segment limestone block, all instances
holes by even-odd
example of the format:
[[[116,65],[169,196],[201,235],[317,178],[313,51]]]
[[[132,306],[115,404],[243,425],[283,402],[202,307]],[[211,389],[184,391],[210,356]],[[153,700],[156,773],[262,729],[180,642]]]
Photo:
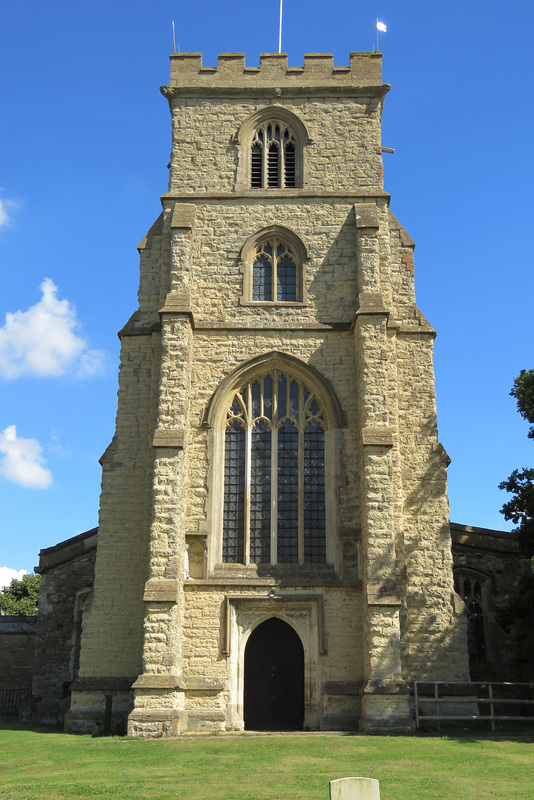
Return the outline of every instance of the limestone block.
[[[171,221],[171,228],[190,228],[193,226],[196,214],[196,208],[194,204],[175,203]]]

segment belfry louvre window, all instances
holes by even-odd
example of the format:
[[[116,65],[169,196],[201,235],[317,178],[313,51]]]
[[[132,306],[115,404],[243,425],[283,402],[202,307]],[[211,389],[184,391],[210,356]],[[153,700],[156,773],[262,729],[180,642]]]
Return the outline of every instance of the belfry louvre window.
[[[252,300],[267,302],[288,302],[297,301],[297,257],[291,248],[276,237],[272,237],[257,245],[252,272]]]
[[[324,563],[326,559],[325,442],[325,418],[318,399],[303,381],[282,371],[274,370],[267,374],[253,378],[235,392],[227,412],[225,437],[223,534],[222,562],[287,564]]]
[[[295,188],[297,184],[297,143],[291,130],[285,123],[273,121],[266,121],[255,129],[251,146],[251,188]]]

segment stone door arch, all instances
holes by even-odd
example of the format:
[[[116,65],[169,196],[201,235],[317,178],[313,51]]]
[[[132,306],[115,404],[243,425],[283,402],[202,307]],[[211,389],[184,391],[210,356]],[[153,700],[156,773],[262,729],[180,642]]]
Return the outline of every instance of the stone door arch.
[[[261,624],[251,633],[245,649],[244,666],[244,722],[246,730],[302,730],[304,721],[304,650],[299,636],[289,624],[276,617],[271,617]]]

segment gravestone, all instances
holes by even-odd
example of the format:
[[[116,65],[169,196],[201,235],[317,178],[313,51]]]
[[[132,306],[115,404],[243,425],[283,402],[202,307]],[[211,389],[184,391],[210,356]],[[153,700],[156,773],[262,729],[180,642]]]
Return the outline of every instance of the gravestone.
[[[376,779],[361,777],[347,777],[330,781],[330,800],[380,800],[379,783]]]

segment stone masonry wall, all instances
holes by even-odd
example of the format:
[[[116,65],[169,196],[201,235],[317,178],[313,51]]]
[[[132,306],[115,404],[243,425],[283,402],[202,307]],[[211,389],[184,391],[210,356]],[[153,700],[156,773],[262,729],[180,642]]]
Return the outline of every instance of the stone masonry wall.
[[[99,540],[95,574],[95,597],[84,627],[79,679],[99,674],[118,677],[135,676],[141,665],[142,622],[144,614],[142,592],[147,573],[148,532],[146,527],[145,512],[150,517],[151,511],[146,509],[147,473],[151,466],[149,456],[151,421],[152,373],[158,362],[152,335],[132,335],[124,334],[121,355],[119,402],[116,431],[113,441],[102,458],[103,476],[99,520]],[[109,564],[116,564],[115,570],[109,570]]]
[[[34,672],[32,691],[34,698],[37,721],[46,724],[55,724],[62,721],[70,702],[70,687],[79,670],[80,639],[84,616],[91,604],[96,552],[97,528],[41,551],[38,572],[41,576],[41,580],[36,638]]]
[[[36,616],[0,616],[0,716],[7,714],[16,716],[19,710],[18,697],[14,698],[13,692],[22,693],[26,699],[31,695],[35,644]],[[27,700],[23,698],[24,708],[30,707]]]
[[[336,102],[327,97],[317,97],[312,101],[284,96],[283,107],[305,120],[311,142],[304,150],[304,165],[307,191],[372,191],[382,183],[382,164],[380,146],[380,110],[378,100],[364,95],[356,100],[352,98]],[[239,143],[228,144],[228,130],[237,131],[250,115],[263,108],[265,104],[259,97],[244,104],[219,100],[194,98],[175,102],[173,110],[173,148],[169,190],[187,194],[201,192],[233,192],[238,177]]]
[[[222,730],[243,725],[243,656],[248,634],[267,614],[277,614],[299,632],[305,652],[306,722],[311,727],[354,727],[360,718],[365,730],[410,729],[408,683],[416,677],[467,677],[463,619],[454,605],[446,481],[447,458],[437,438],[432,349],[434,331],[414,304],[413,242],[389,210],[389,196],[383,191],[380,125],[383,98],[389,87],[382,86],[379,54],[351,54],[349,66],[338,68],[327,54],[307,56],[303,68],[288,68],[285,55],[262,55],[259,68],[248,68],[240,54],[221,55],[217,69],[204,68],[197,54],[173,54],[170,86],[161,88],[172,109],[173,145],[168,192],[162,198],[163,212],[141,244],[139,307],[123,331],[117,433],[103,460],[103,481],[94,602],[84,624],[81,667],[68,723],[73,730],[89,730],[101,711],[106,686],[120,679],[121,720],[129,712],[129,731],[136,735],[172,735],[189,728]],[[308,366],[338,410],[330,409],[327,454],[328,549],[330,562],[314,573],[219,563],[221,529],[223,388],[253,358],[292,359],[304,375]],[[302,185],[294,189],[249,189],[247,163],[251,122],[261,110],[276,119],[277,111],[293,121],[302,151]],[[265,228],[285,232],[298,243],[303,293],[294,305],[252,302],[249,291],[255,239]],[[135,708],[127,694],[134,680]]]
[[[485,638],[485,657],[471,665],[471,676],[473,680],[521,681],[530,679],[530,675],[523,671],[522,656],[528,659],[528,654],[517,651],[507,634],[499,624],[499,613],[508,603],[516,590],[519,578],[531,570],[530,561],[521,550],[516,534],[451,523],[452,547],[455,574],[460,573],[471,577],[472,582],[478,581],[482,591],[481,604]]]

